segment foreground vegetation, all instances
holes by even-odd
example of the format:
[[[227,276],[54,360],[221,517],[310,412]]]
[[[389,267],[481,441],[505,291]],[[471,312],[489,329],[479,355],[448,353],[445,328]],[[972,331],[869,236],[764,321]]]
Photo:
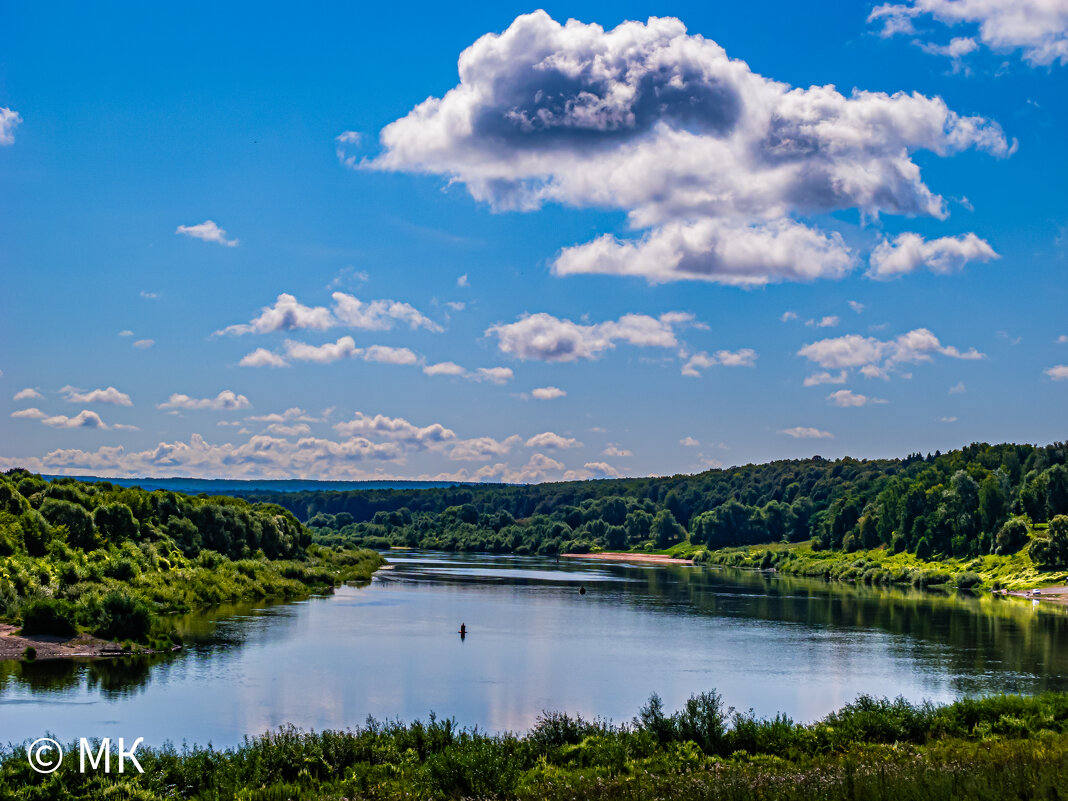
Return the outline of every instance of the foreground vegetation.
[[[12,471],[0,477],[0,620],[21,624],[22,633],[68,636],[83,630],[105,640],[126,640],[157,648],[168,647],[175,637],[165,616],[230,601],[297,597],[326,590],[343,581],[366,581],[384,560],[373,552],[326,548],[311,544],[311,535],[289,511],[277,506],[224,497],[190,497],[178,493],[118,487],[106,482],[89,483],[68,479],[47,480],[23,471]]]
[[[137,752],[145,774],[79,773],[76,759],[66,759],[56,773],[42,776],[28,766],[24,746],[10,746],[0,754],[0,799],[136,799],[140,801],[171,799],[449,799],[812,799],[1015,799],[1060,798],[1068,778],[1068,695],[1001,696],[937,706],[863,697],[814,725],[798,725],[781,715],[768,720],[726,709],[715,692],[692,697],[681,711],[668,715],[655,695],[631,723],[620,726],[558,714],[545,714],[526,735],[489,735],[437,719],[409,724],[374,722],[351,731],[311,733],[285,729],[252,739],[232,750],[162,748]]]

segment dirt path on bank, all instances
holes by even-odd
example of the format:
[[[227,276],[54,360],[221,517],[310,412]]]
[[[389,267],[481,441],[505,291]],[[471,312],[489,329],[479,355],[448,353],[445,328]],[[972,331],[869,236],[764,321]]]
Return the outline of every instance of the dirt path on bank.
[[[639,563],[674,564],[693,564],[693,560],[676,558],[661,554],[652,554],[617,552],[602,552],[598,553],[568,553],[559,555],[563,558],[588,559],[592,560]]]

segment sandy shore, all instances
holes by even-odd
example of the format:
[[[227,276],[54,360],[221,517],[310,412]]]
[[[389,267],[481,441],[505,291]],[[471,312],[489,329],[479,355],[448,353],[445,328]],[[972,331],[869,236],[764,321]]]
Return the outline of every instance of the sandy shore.
[[[1005,591],[1001,594],[1013,597],[1023,598],[1035,601],[1049,602],[1061,604],[1068,604],[1068,586],[1053,586],[1049,587],[1039,588],[1038,594],[1034,594],[1035,591]]]
[[[693,564],[693,560],[676,558],[661,554],[652,554],[617,552],[602,552],[598,553],[574,553],[560,554],[564,558],[589,559],[594,560],[639,563],[674,564]]]
[[[146,649],[142,649],[132,652],[124,649],[117,643],[100,639],[84,633],[68,638],[49,635],[39,635],[21,636],[17,634],[18,627],[7,624],[0,624],[0,660],[19,659],[27,647],[35,647],[37,654],[36,659],[92,658],[125,656],[134,653],[155,653]]]

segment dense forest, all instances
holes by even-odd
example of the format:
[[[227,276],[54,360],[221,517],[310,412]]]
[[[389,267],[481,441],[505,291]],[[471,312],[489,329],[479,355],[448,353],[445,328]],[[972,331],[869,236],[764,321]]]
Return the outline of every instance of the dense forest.
[[[888,460],[827,459],[786,460],[670,477],[553,483],[523,486],[471,485],[436,489],[295,493],[254,493],[250,498],[289,508],[314,531],[318,541],[382,547],[393,545],[454,550],[549,554],[592,549],[665,549],[684,541],[712,550],[735,546],[812,540],[816,548],[850,551],[882,547],[927,558],[942,556],[964,557],[1015,552],[1028,545],[1037,564],[1068,565],[1068,520],[1045,525],[1068,510],[1068,442],[1046,446],[973,444],[959,450]]]
[[[368,552],[349,553],[312,545],[311,532],[289,511],[279,506],[226,497],[192,497],[173,492],[121,487],[105,481],[91,483],[65,478],[50,481],[21,469],[0,475],[0,620],[19,621],[25,634],[72,635],[82,630],[103,638],[164,642],[171,635],[160,615],[241,598],[300,595],[335,584],[340,579],[367,578],[382,559]]]

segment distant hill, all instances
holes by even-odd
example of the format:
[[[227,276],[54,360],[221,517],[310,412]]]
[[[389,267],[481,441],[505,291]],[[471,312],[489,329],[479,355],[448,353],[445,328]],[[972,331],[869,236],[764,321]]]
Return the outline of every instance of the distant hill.
[[[327,481],[296,479],[276,480],[199,479],[182,477],[145,478],[121,478],[78,476],[79,481],[107,481],[117,486],[138,487],[150,491],[160,489],[195,495],[202,493],[210,495],[241,495],[254,492],[289,492],[379,490],[399,489],[412,490],[457,486],[457,482],[427,481]],[[47,475],[49,479],[62,477]]]

